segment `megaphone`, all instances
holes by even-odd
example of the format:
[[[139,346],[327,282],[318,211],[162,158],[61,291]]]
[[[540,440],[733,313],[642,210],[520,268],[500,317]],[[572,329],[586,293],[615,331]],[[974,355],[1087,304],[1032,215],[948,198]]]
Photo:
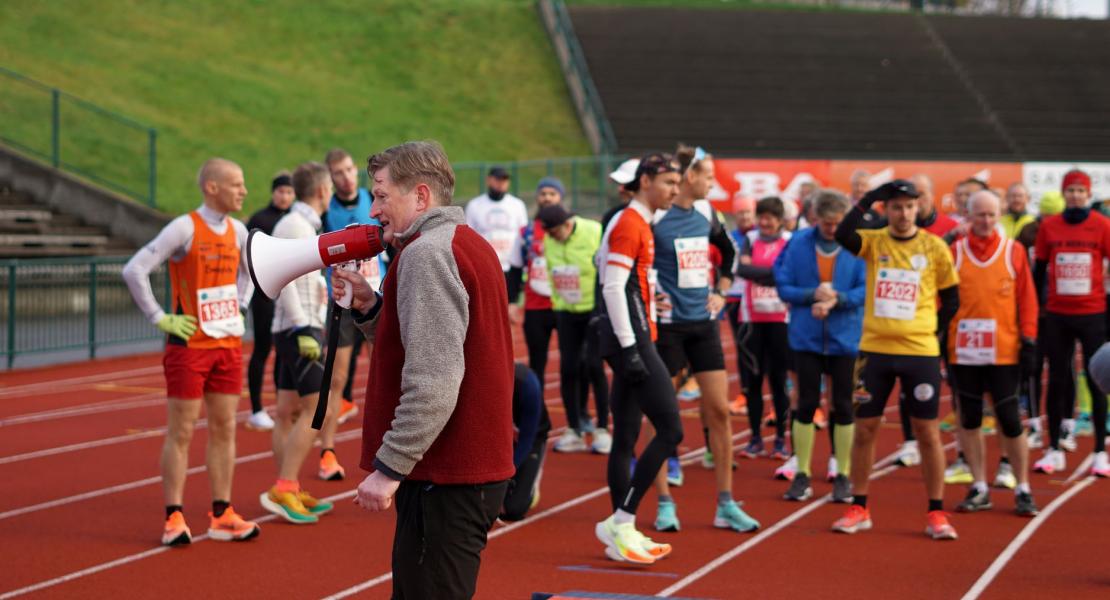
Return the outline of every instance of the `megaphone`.
[[[326,267],[375,257],[383,250],[382,227],[374,225],[352,224],[344,229],[320,235],[315,238],[285,239],[269,236],[257,229],[250,231],[246,248],[248,269],[255,288],[271,299],[276,299],[284,287],[300,276]]]

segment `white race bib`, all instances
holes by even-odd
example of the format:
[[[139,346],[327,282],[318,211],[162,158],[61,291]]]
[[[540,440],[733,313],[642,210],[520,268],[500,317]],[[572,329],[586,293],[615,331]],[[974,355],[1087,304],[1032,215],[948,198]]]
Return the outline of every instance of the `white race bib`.
[[[921,276],[919,272],[905,269],[880,268],[875,282],[873,311],[875,317],[891,318],[901,320],[912,320],[916,313],[918,290]]]
[[[678,276],[678,288],[706,288],[709,284],[709,271],[710,265],[708,249],[708,239],[704,237],[695,237],[693,238],[678,238],[674,240],[675,251],[677,256]]]
[[[546,297],[550,297],[552,292],[551,283],[548,279],[547,273],[546,260],[544,256],[537,256],[531,262],[528,274],[529,287],[538,295]]]
[[[506,230],[494,230],[490,232],[489,242],[493,247],[499,259],[503,264],[508,262],[508,258],[512,248],[516,235],[514,232]]]
[[[956,356],[956,363],[963,365],[990,365],[995,363],[997,339],[996,331],[997,325],[995,319],[963,319],[958,322],[955,342]]]
[[[1085,295],[1090,294],[1092,286],[1092,262],[1090,253],[1075,253],[1059,252],[1055,258],[1055,272],[1056,293],[1060,295]]]
[[[759,313],[768,314],[781,313],[786,311],[786,306],[781,300],[775,287],[770,287],[760,286],[753,283],[750,290],[753,311]]]
[[[197,293],[197,304],[198,318],[200,329],[211,338],[238,337],[243,335],[245,331],[243,320],[239,310],[236,284],[199,289]]]
[[[555,290],[564,301],[570,304],[576,304],[582,301],[582,296],[580,270],[579,265],[563,265],[552,268],[552,276]]]

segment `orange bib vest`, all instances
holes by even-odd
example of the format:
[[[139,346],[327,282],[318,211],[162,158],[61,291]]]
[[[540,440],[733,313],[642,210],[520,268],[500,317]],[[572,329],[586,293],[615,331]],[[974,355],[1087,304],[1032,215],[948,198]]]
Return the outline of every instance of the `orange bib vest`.
[[[1014,240],[1002,238],[992,256],[985,261],[979,261],[972,252],[965,237],[956,244],[955,266],[959,276],[959,308],[949,327],[948,344],[948,355],[952,364],[969,365],[1012,365],[1018,363],[1021,339],[1019,327],[1015,270],[1011,258],[1014,251]]]
[[[240,258],[239,243],[235,229],[229,219],[227,230],[222,234],[216,234],[195,210],[189,214],[195,228],[190,250],[180,262],[170,261],[169,270],[171,282],[172,310],[177,314],[191,315],[197,318],[197,330],[186,344],[190,349],[241,348],[242,323],[236,288]]]

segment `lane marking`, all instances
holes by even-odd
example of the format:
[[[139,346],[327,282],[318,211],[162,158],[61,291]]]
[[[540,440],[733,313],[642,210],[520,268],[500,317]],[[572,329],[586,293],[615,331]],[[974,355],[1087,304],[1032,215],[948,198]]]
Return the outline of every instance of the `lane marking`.
[[[155,366],[97,373],[91,375],[62,379],[52,379],[47,381],[24,384],[8,387],[0,388],[0,398],[31,393],[46,388],[56,392],[62,387],[102,381],[107,380],[111,381],[123,378],[161,373],[164,368],[160,365]]]
[[[975,600],[980,596],[1022,547],[1055,511],[1076,495],[1094,483],[1096,477],[1090,476],[1078,484],[1072,487],[1056,498],[1028,523],[1001,553],[961,599],[965,600]]]
[[[0,427],[10,426],[54,420],[65,418],[153,406],[165,403],[165,393],[155,395],[145,395],[128,399],[115,399],[99,403],[44,411],[0,419]]]
[[[1084,474],[1088,472],[1094,460],[1094,454],[1092,453],[1087,455],[1085,459],[1081,462],[1073,472],[1063,483],[1068,486]]]
[[[628,568],[624,569],[612,568],[602,568],[589,565],[569,565],[565,566],[558,566],[557,570],[576,572],[582,572],[600,574],[626,575],[646,577],[657,577],[675,579],[679,578],[679,574],[670,572],[658,572],[642,569]]]

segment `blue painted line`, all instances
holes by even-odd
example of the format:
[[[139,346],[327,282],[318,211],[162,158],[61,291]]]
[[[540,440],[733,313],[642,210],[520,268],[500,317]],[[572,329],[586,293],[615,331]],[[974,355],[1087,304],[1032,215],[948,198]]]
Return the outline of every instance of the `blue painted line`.
[[[558,570],[581,572],[601,573],[639,576],[660,577],[674,579],[678,578],[680,574],[667,572],[660,572],[634,568],[624,569],[602,568],[595,567],[588,565],[566,565],[568,566],[558,566]]]
[[[553,597],[564,599],[589,600],[652,600],[659,597],[631,594],[581,591],[576,590],[555,594],[536,592],[532,593],[532,600],[548,600]],[[705,598],[672,597],[671,600],[710,600]]]

